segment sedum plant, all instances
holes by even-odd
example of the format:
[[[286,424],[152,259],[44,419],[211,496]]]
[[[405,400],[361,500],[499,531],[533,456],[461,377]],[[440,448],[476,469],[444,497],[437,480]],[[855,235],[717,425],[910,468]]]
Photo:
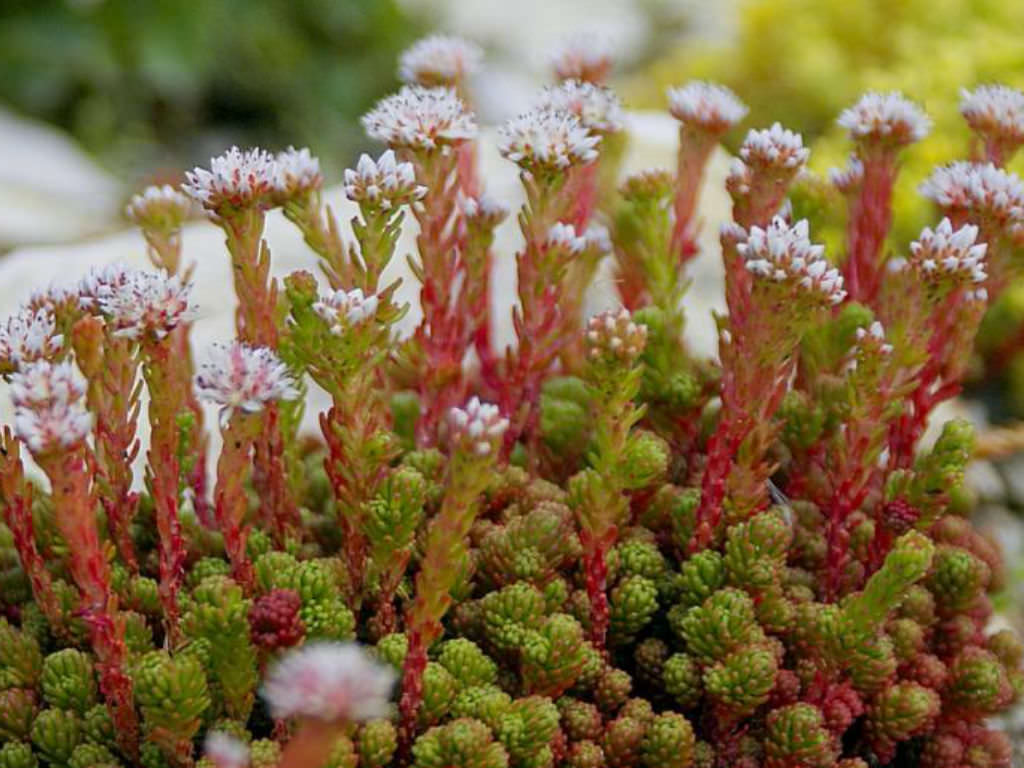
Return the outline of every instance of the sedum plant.
[[[712,149],[747,113],[727,88],[694,82],[668,94],[681,139],[676,169],[646,171],[615,183],[621,106],[605,84],[609,63],[577,48],[557,59],[564,80],[501,129],[499,151],[518,166],[526,197],[520,213],[515,344],[500,350],[490,332],[494,230],[507,213],[487,196],[475,157],[477,129],[463,86],[479,52],[466,42],[436,36],[402,58],[403,89],[365,116],[366,130],[388,148],[345,175],[346,194],[359,205],[350,240],[321,201],[322,172],[309,150],[231,150],[190,174],[182,190],[151,190],[131,203],[156,269],[101,268],[77,284],[33,296],[1,331],[0,353],[17,412],[2,449],[4,617],[0,622],[0,766],[271,768],[619,768],[866,768],[870,766],[1009,768],[1011,743],[990,721],[1024,694],[1023,644],[1012,632],[991,630],[991,597],[1006,580],[997,546],[974,529],[957,500],[973,439],[968,425],[950,421],[929,446],[920,441],[934,407],[957,393],[983,310],[1017,271],[1024,188],[996,162],[1008,150],[998,109],[977,123],[989,157],[938,168],[923,191],[937,205],[936,218],[902,254],[885,251],[897,171],[929,124],[921,109],[898,94],[869,93],[841,115],[855,159],[839,180],[849,207],[847,242],[834,259],[789,212],[788,191],[809,157],[801,137],[778,124],[748,132],[727,181],[734,214],[720,234],[728,311],[717,318],[718,360],[699,360],[684,338],[687,268],[698,253],[697,191]],[[188,269],[178,233],[188,195],[223,229],[235,280],[237,337],[192,360]],[[398,336],[397,283],[382,283],[407,218],[419,224],[411,263],[424,313],[411,336]],[[311,247],[310,270],[274,280],[262,223],[279,206]],[[582,296],[601,261],[611,261],[623,306],[583,319]],[[298,434],[304,393],[312,381],[331,396],[317,438]],[[143,478],[133,478],[126,461],[143,450],[135,428],[144,388],[152,427]],[[203,424],[199,400],[220,408],[218,425]],[[221,430],[220,454],[207,460],[209,430]],[[28,456],[43,470],[46,484],[29,476]]]

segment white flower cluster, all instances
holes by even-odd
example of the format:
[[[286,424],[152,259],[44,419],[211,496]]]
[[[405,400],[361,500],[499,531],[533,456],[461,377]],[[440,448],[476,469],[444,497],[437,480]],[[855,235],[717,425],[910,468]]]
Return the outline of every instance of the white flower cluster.
[[[449,411],[448,420],[453,443],[465,447],[476,456],[483,457],[491,455],[497,448],[509,425],[508,419],[502,417],[497,406],[482,402],[474,395],[463,408],[454,407]]]
[[[590,163],[596,159],[600,138],[589,131],[576,116],[569,113],[544,109],[539,109],[522,114],[506,122],[498,131],[498,149],[502,155],[525,169],[565,170],[571,166]]]
[[[180,190],[169,185],[158,186],[154,185],[133,196],[126,207],[126,214],[129,219],[143,228],[169,232],[179,229],[192,210],[192,200]]]
[[[670,88],[667,92],[670,114],[686,126],[716,135],[724,133],[732,128],[746,116],[748,109],[737,97],[734,92],[724,86],[702,81],[692,81],[681,87]]]
[[[1021,226],[1024,222],[1024,188],[1019,177],[990,163],[981,164],[959,161],[935,169],[931,175],[920,187],[920,193],[945,210],[964,210],[977,217],[987,219],[1000,226]]]
[[[195,377],[195,389],[200,398],[229,410],[238,409],[246,413],[255,413],[261,411],[265,404],[281,400],[294,400],[300,394],[287,367],[272,349],[264,347],[252,347],[237,341],[229,344],[214,344],[209,350],[206,361],[200,367]]]
[[[59,447],[71,447],[85,439],[92,427],[92,417],[83,404],[84,385],[72,364],[67,361],[55,364],[45,360],[38,360],[28,364],[10,377],[11,395],[15,410],[14,419],[15,434],[27,445],[33,454],[45,453]]]
[[[739,254],[744,257],[747,270],[758,277],[777,282],[793,282],[802,289],[819,294],[828,304],[839,304],[847,295],[843,288],[843,277],[824,258],[824,246],[810,243],[807,220],[802,220],[790,227],[782,217],[775,217],[766,228],[755,226],[751,227],[744,242],[738,243],[736,247]]]
[[[848,131],[853,141],[872,141],[891,143],[900,146],[919,141],[927,135],[931,127],[931,121],[921,109],[898,92],[867,92],[857,103],[843,111],[837,121],[839,125]]]
[[[801,135],[782,127],[777,121],[768,129],[749,131],[739,152],[740,156],[747,165],[753,168],[794,171],[805,164],[810,154],[810,150],[804,147]]]
[[[828,177],[833,186],[842,194],[850,194],[861,186],[863,182],[864,167],[862,161],[853,154],[848,158],[848,163],[845,169],[833,168],[829,170]]]
[[[885,332],[882,323],[876,320],[867,328],[859,327],[855,333],[855,342],[846,365],[846,370],[851,372],[857,370],[860,362],[866,358],[876,358],[880,356],[889,356],[893,350],[893,346],[885,340]]]
[[[257,148],[241,151],[236,146],[221,155],[211,159],[209,170],[198,167],[187,173],[183,191],[209,210],[216,211],[224,207],[241,208],[266,204],[277,183],[277,158],[264,150]]]
[[[119,265],[112,265],[92,269],[81,282],[79,294],[82,306],[105,316],[115,336],[136,339],[149,334],[161,340],[179,325],[194,317],[194,309],[189,302],[191,285],[183,282],[178,276],[170,276],[164,272],[138,270]]]
[[[506,219],[509,214],[509,208],[495,198],[485,193],[475,197],[465,195],[460,192],[458,198],[458,202],[462,215],[486,229],[492,229]]]
[[[372,294],[366,297],[361,289],[354,289],[349,291],[339,290],[315,302],[312,307],[315,313],[323,319],[328,325],[332,334],[341,335],[345,330],[366,320],[376,314],[379,303],[378,297]]]
[[[212,730],[207,733],[204,743],[204,756],[217,768],[246,768],[250,762],[250,750],[248,746],[237,738],[223,731]]]
[[[534,105],[535,109],[569,113],[577,117],[584,127],[599,134],[608,134],[621,131],[624,124],[624,115],[621,103],[618,97],[610,88],[579,80],[567,80],[555,86],[549,86],[543,89]]]
[[[45,307],[23,307],[0,327],[0,362],[16,370],[29,363],[55,355],[63,346],[63,336],[57,332],[54,314]]]
[[[591,317],[588,321],[585,333],[588,357],[592,359],[606,358],[624,362],[630,364],[639,358],[646,344],[647,326],[635,323],[629,310],[623,307],[618,310],[610,310]]]
[[[430,149],[474,139],[478,132],[476,121],[452,88],[428,88],[417,85],[405,85],[398,93],[380,100],[370,112],[363,116],[362,123],[368,136],[391,146],[419,150]]]
[[[275,719],[298,717],[333,723],[355,723],[390,716],[390,698],[396,677],[391,668],[379,662],[361,647],[353,643],[314,642],[290,652],[273,666],[264,683],[261,693]]]
[[[399,62],[399,76],[402,81],[426,86],[453,85],[478,70],[483,59],[483,50],[477,44],[455,36],[439,35],[431,35],[416,42],[401,55]]]
[[[577,234],[573,225],[562,222],[557,222],[548,229],[545,245],[548,250],[560,250],[570,255],[576,255],[582,252],[588,245],[587,236]]]
[[[1016,89],[1003,85],[982,85],[972,91],[962,90],[960,109],[961,113],[971,128],[982,136],[996,138],[1015,144],[1024,143],[1024,93]]]
[[[918,239],[910,244],[910,256],[907,263],[921,277],[926,280],[950,279],[957,284],[969,287],[984,284],[987,279],[984,261],[988,244],[977,242],[978,226],[967,224],[954,231],[949,218],[944,218],[934,230],[927,227],[923,229]],[[985,294],[974,291],[971,296],[981,299],[987,298]]]
[[[291,147],[275,156],[275,161],[273,184],[274,188],[277,193],[288,197],[320,188],[323,181],[318,158],[314,156],[308,148],[297,149]]]
[[[574,79],[597,83],[604,81],[614,64],[615,52],[610,42],[604,37],[583,32],[570,37],[555,54],[552,58],[552,67],[557,78],[565,80]]]
[[[355,169],[346,169],[344,173],[345,192],[349,200],[360,204],[365,203],[387,210],[420,200],[426,195],[428,189],[416,183],[415,171],[411,162],[397,162],[394,151],[389,149],[384,152],[376,162],[368,154],[362,154]]]

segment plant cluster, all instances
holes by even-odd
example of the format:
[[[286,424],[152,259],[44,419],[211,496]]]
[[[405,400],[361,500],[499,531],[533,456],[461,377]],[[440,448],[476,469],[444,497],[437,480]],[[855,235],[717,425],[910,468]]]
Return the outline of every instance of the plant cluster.
[[[1021,640],[988,626],[1004,575],[997,546],[971,527],[962,479],[973,441],[969,425],[951,421],[929,448],[920,439],[934,407],[957,392],[983,309],[1018,271],[1024,190],[995,157],[938,168],[925,190],[940,213],[906,251],[890,258],[884,247],[901,155],[930,128],[923,110],[896,93],[868,93],[841,115],[855,158],[837,181],[850,207],[845,257],[833,263],[787,206],[787,192],[809,157],[801,136],[778,125],[748,132],[727,182],[734,214],[720,234],[728,313],[718,317],[719,360],[699,360],[684,343],[686,270],[698,252],[697,192],[711,151],[747,111],[729,89],[696,81],[667,94],[681,134],[677,166],[616,179],[625,140],[620,102],[604,83],[612,62],[595,46],[572,47],[557,59],[559,81],[499,131],[499,151],[519,168],[526,201],[518,214],[516,344],[499,350],[491,334],[493,234],[508,212],[486,194],[476,161],[477,126],[463,87],[479,51],[461,40],[430,37],[402,57],[403,88],[364,116],[366,132],[389,148],[344,174],[346,195],[359,205],[349,239],[321,200],[321,168],[308,150],[232,150],[188,174],[183,187],[148,190],[129,209],[144,232],[155,270],[109,267],[32,297],[0,331],[0,355],[17,414],[2,436],[3,612],[0,628],[0,768],[140,766],[147,768],[555,768],[869,768],[1009,768],[1011,743],[988,723],[1024,693]],[[180,221],[195,204],[224,232],[237,298],[236,337],[192,359],[190,271],[180,250]],[[274,280],[262,226],[275,207],[302,232],[320,269]],[[419,226],[411,263],[423,318],[407,338],[394,326],[407,310],[383,277],[408,217]],[[603,260],[613,261],[622,307],[584,318],[584,293]],[[315,384],[331,397],[316,439],[298,434],[305,390]],[[145,389],[152,437],[143,449],[136,430]],[[218,424],[204,425],[201,401],[220,407]],[[132,478],[131,461],[145,449],[143,484]],[[997,109],[984,131],[1004,131]],[[214,463],[209,431],[223,437]],[[30,478],[30,456],[49,482]]]

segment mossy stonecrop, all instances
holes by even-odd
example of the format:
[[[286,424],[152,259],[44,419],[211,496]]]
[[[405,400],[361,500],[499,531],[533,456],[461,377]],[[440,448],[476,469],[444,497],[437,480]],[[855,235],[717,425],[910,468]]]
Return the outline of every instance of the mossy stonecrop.
[[[847,260],[833,267],[806,223],[787,218],[786,192],[808,158],[801,137],[779,125],[749,131],[727,181],[735,219],[721,230],[728,313],[718,318],[719,362],[699,360],[682,337],[688,262],[697,255],[696,192],[713,147],[746,113],[730,91],[701,82],[669,94],[682,139],[676,172],[646,170],[617,186],[609,179],[619,118],[602,50],[571,49],[557,59],[561,82],[502,130],[499,151],[518,166],[525,191],[512,348],[491,349],[489,271],[503,209],[485,194],[475,157],[475,122],[463,99],[478,50],[452,38],[432,38],[402,59],[407,88],[367,116],[367,128],[391,146],[344,175],[344,192],[358,207],[351,244],[322,200],[320,166],[308,150],[229,152],[189,178],[188,191],[225,232],[236,279],[238,340],[214,347],[194,377],[188,343],[192,310],[180,236],[186,201],[171,188],[145,193],[131,203],[158,271],[100,268],[78,286],[35,295],[0,331],[0,364],[17,406],[0,461],[4,616],[0,623],[0,768],[47,764],[314,768],[620,766],[815,768],[918,764],[924,768],[1009,768],[1010,743],[988,723],[1024,691],[1021,641],[1008,630],[988,634],[992,593],[1006,581],[997,550],[954,505],[972,449],[970,428],[951,421],[930,449],[918,444],[928,414],[957,391],[980,314],[1016,268],[1013,250],[1024,220],[1017,180],[995,165],[1017,145],[997,131],[1015,98],[1001,91],[980,93],[964,108],[991,164],[961,163],[938,170],[924,189],[945,215],[893,260],[883,253],[894,169],[925,125],[921,111],[896,94],[869,95],[841,118],[856,143],[856,160],[839,179],[852,205]],[[412,263],[425,313],[413,336],[396,340],[397,283],[383,284],[408,209],[421,226]],[[278,289],[262,227],[273,206],[300,230],[327,282],[296,272]],[[582,291],[611,249],[624,308],[580,319]],[[211,500],[204,498],[206,437],[194,409],[198,397],[221,407],[221,448]],[[307,376],[330,395],[319,444],[296,437]],[[132,480],[141,390],[150,396],[145,490]],[[27,455],[47,474],[48,487],[29,481]]]

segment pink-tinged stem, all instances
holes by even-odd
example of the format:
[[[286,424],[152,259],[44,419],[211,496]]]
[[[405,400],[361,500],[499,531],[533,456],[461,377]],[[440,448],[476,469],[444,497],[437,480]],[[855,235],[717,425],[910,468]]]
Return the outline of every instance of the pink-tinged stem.
[[[409,643],[403,666],[402,683],[402,692],[399,704],[400,720],[400,741],[403,752],[407,752],[415,739],[417,719],[423,696],[423,678],[428,661],[427,644],[419,631],[411,629],[407,631]]]
[[[749,429],[743,422],[735,423],[729,414],[723,413],[721,422],[709,440],[706,453],[706,462],[701,484],[701,497],[695,516],[695,529],[689,545],[690,554],[704,550],[712,543],[716,529],[720,523],[727,481],[731,471],[735,455]]]
[[[37,546],[32,513],[32,486],[25,481],[23,465],[20,456],[20,443],[15,439],[9,427],[5,427],[1,439],[0,448],[0,492],[3,504],[3,519],[12,534],[22,568],[28,578],[35,603],[39,606],[51,627],[59,634],[64,631],[63,620],[57,596],[53,591],[52,580],[45,561]]]
[[[677,175],[673,207],[675,218],[672,240],[673,252],[677,254],[681,264],[686,263],[698,252],[696,240],[698,234],[696,218],[697,205],[707,163],[717,143],[716,139],[707,133],[682,126],[680,130],[680,146],[677,159]]]
[[[584,551],[584,569],[586,580],[586,586],[590,607],[590,621],[589,638],[596,648],[604,650],[606,645],[607,633],[609,625],[609,605],[607,595],[607,566],[606,557],[610,542],[614,542],[615,534],[613,530],[610,536],[597,538],[590,531],[583,529],[580,533],[580,538]]]
[[[254,587],[254,575],[253,568],[246,551],[248,529],[244,522],[248,504],[243,482],[249,470],[253,447],[259,434],[260,419],[240,412],[233,414],[223,434],[223,448],[218,461],[214,508],[217,525],[223,536],[225,550],[232,565],[233,578],[240,584],[247,594],[252,594]]]
[[[892,221],[892,194],[897,172],[895,156],[885,150],[867,154],[863,159],[863,179],[859,196],[855,198],[850,210],[847,231],[847,258],[843,266],[845,286],[851,300],[871,304],[876,300],[884,273],[883,249]]]
[[[51,482],[56,523],[68,547],[69,570],[82,595],[82,611],[90,630],[92,646],[97,658],[100,686],[108,702],[120,746],[129,757],[136,756],[138,748],[138,724],[134,708],[131,680],[124,668],[127,653],[124,639],[125,623],[117,611],[116,598],[111,587],[109,566],[101,546],[94,512],[96,500],[90,489],[90,469],[85,447],[80,445],[63,453],[52,452],[35,457]]]

